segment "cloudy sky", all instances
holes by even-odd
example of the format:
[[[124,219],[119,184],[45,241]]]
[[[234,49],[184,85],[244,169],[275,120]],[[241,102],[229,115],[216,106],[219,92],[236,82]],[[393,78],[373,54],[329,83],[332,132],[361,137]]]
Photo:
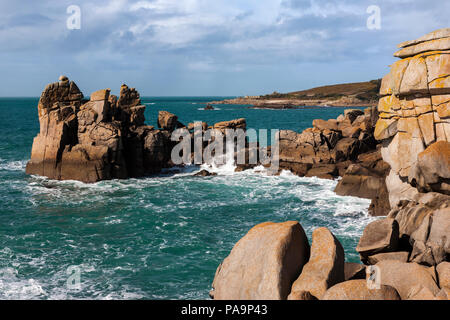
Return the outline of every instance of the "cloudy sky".
[[[116,93],[123,82],[138,89],[142,95],[150,96],[203,95],[252,95],[268,93],[275,91],[286,92],[334,83],[364,81],[381,77],[388,72],[388,65],[395,61],[392,55],[398,43],[415,38],[436,29],[450,26],[450,0],[432,0],[247,0],[153,0],[143,1],[121,0],[60,0],[56,1],[34,0],[0,0],[0,96],[39,96],[45,84],[56,81],[61,73],[76,81],[86,96],[97,89],[109,87]],[[81,8],[81,30],[67,29],[67,9],[72,4]],[[381,29],[367,29],[367,20],[371,14],[366,12],[370,5],[377,5],[381,10]]]

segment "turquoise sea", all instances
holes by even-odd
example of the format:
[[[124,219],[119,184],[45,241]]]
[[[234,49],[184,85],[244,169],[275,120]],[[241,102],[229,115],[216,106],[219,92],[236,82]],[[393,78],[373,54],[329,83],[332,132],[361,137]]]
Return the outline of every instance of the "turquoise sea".
[[[193,167],[170,171],[153,178],[106,181],[94,184],[85,184],[73,181],[53,181],[42,177],[25,175],[25,166],[30,154],[33,138],[39,131],[37,112],[38,98],[0,98],[0,299],[208,299],[208,294],[217,266],[229,253],[234,244],[254,225],[266,221],[280,222],[288,220],[297,220],[302,224],[309,238],[314,228],[326,226],[337,236],[345,248],[347,261],[359,261],[355,247],[365,225],[374,219],[367,216],[368,200],[337,196],[333,192],[336,181],[297,177],[286,171],[279,176],[269,176],[259,169],[234,174],[232,162],[215,170],[219,176],[205,177],[192,177],[201,168]],[[146,115],[147,123],[155,126],[158,110],[166,110],[178,115],[181,122],[185,123],[200,120],[211,123],[245,117],[249,128],[302,130],[310,126],[314,118],[335,118],[345,110],[341,108],[307,108],[295,110],[267,110],[249,109],[245,106],[221,105],[212,111],[202,110],[205,102],[222,98],[216,97],[148,97],[142,99],[147,107]],[[80,288],[67,287],[68,269],[71,265],[80,269]]]

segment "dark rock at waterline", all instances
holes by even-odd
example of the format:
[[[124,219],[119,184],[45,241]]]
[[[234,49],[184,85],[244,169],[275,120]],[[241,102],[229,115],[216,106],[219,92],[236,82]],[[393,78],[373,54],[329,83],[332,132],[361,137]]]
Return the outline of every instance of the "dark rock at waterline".
[[[197,173],[193,175],[195,176],[200,177],[214,176],[217,176],[217,173],[213,172],[210,172],[206,170],[202,170]]]

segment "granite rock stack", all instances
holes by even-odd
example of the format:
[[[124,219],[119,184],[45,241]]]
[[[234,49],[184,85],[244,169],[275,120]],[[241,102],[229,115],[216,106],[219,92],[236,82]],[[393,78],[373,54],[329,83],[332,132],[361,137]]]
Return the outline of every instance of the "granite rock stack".
[[[104,89],[92,93],[89,100],[83,100],[84,96],[75,83],[62,75],[58,82],[49,84],[42,93],[38,105],[40,132],[34,139],[31,156],[26,168],[26,173],[45,176],[51,179],[64,180],[76,180],[89,183],[109,179],[135,177],[157,172],[168,165],[170,157],[170,147],[169,133],[165,130],[156,130],[152,127],[144,124],[145,119],[144,115],[145,107],[141,103],[139,94],[136,90],[125,85],[121,86],[119,98],[110,94],[110,89]]]

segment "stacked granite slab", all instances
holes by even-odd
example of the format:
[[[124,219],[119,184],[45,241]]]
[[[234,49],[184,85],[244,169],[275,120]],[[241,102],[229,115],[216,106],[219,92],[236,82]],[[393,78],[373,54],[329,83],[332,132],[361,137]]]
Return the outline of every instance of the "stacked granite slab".
[[[392,64],[390,73],[383,78],[378,108],[380,116],[375,129],[375,139],[383,141],[382,155],[384,160],[390,164],[391,172],[387,180],[387,186],[390,193],[390,201],[392,206],[396,205],[399,200],[413,200],[419,191],[423,192],[434,191],[449,194],[450,190],[449,178],[450,143],[450,27],[430,33],[416,40],[404,42],[399,45],[400,49],[393,55],[402,59]]]
[[[382,158],[392,169],[386,179],[391,209],[387,219],[395,219],[399,225],[399,244],[393,251],[407,251],[408,261],[430,266],[435,266],[448,260],[450,253],[450,77],[450,28],[435,31],[415,40],[399,44],[400,50],[393,55],[402,59],[392,64],[390,73],[383,78],[380,93],[381,98],[378,105],[379,115],[374,134],[376,139],[382,142]]]

